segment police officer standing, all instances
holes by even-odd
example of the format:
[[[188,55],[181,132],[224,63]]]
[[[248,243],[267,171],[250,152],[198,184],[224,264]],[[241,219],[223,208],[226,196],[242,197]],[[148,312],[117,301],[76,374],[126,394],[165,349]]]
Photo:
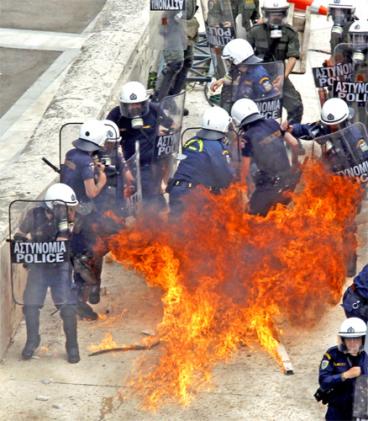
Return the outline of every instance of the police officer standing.
[[[97,225],[98,217],[93,200],[101,193],[107,182],[104,166],[101,162],[95,162],[92,155],[100,150],[105,141],[107,134],[107,129],[103,122],[96,120],[89,120],[81,126],[79,138],[73,142],[74,148],[68,151],[61,169],[61,181],[73,188],[80,203],[79,210],[80,222],[74,236],[72,245],[76,270],[75,276],[76,282],[81,286],[78,307],[78,313],[81,318],[92,320],[96,320],[98,316],[87,303],[89,293],[90,283],[97,284],[101,283],[102,258],[94,252],[93,247],[99,234],[95,229]],[[94,304],[99,301],[99,296],[89,300]]]
[[[295,187],[298,181],[299,176],[298,172],[293,170],[290,164],[284,141],[285,141],[291,146],[292,156],[292,163],[297,166],[298,160],[298,141],[289,133],[283,132],[278,122],[273,119],[266,119],[261,115],[255,102],[248,98],[244,98],[235,102],[232,108],[231,113],[233,121],[240,129],[239,134],[241,141],[243,144],[242,154],[244,158],[245,175],[247,176],[250,170],[251,161],[255,164],[257,168],[256,173],[252,175],[255,187],[249,201],[249,213],[265,216],[272,207],[278,203],[288,204],[291,199],[284,196],[285,191],[292,191]]]
[[[106,118],[116,123],[120,130],[122,151],[126,160],[130,159],[136,152],[135,147],[136,142],[139,142],[140,152],[140,168],[141,176],[143,201],[160,209],[166,206],[161,187],[164,171],[159,162],[155,160],[155,153],[157,140],[161,129],[160,125],[169,127],[172,122],[166,117],[158,104],[150,101],[145,88],[140,82],[131,81],[125,84],[122,88],[119,99],[120,105],[112,109]]]
[[[39,324],[40,310],[44,303],[48,287],[50,287],[53,301],[60,312],[66,338],[66,347],[68,363],[78,363],[80,359],[77,338],[77,328],[76,311],[77,297],[76,290],[72,288],[72,273],[69,261],[60,263],[44,264],[38,264],[32,263],[27,265],[28,273],[27,281],[23,299],[24,306],[23,311],[26,323],[27,339],[25,346],[22,351],[22,359],[27,360],[32,358],[34,352],[40,344]],[[19,230],[13,238],[17,241],[54,242],[71,239],[72,233],[71,227],[75,218],[75,209],[78,203],[75,193],[69,186],[58,182],[47,189],[43,204],[30,210],[20,225]]]
[[[185,197],[197,186],[201,185],[218,194],[221,189],[228,187],[235,176],[230,164],[230,154],[227,145],[226,133],[227,133],[231,119],[228,113],[220,107],[211,107],[203,113],[202,122],[202,129],[197,132],[196,136],[187,141],[183,147],[183,157],[173,177],[170,181],[167,189],[169,196],[170,211],[172,215],[176,215],[182,212],[184,208]]]
[[[339,0],[341,1],[330,2],[328,6],[328,14],[332,17],[333,23],[331,30],[330,47],[331,45],[331,54],[333,54],[335,48],[339,43],[348,43],[348,32],[351,25],[357,18],[354,16],[355,10],[355,0]]]
[[[328,421],[348,421],[352,420],[355,383],[357,377],[368,374],[368,357],[363,349],[367,328],[365,323],[359,318],[353,317],[345,320],[341,325],[338,335],[338,345],[328,349],[324,355],[321,362],[319,372],[319,381],[320,387],[315,396],[317,400],[322,400],[328,403],[328,407],[325,419]]]
[[[289,121],[297,123],[301,123],[303,112],[303,106],[300,94],[289,79],[289,75],[292,71],[300,54],[300,47],[297,33],[290,25],[286,24],[287,12],[290,4],[285,0],[265,0],[262,9],[264,21],[253,26],[247,35],[247,39],[255,50],[255,54],[266,62],[280,60],[282,61],[287,60],[285,68],[285,77],[283,93],[283,104],[287,111]]]
[[[248,33],[251,28],[257,21],[260,17],[259,10],[259,0],[231,0],[233,12],[234,19],[236,19],[237,15],[240,13],[242,17],[242,25]]]
[[[197,9],[196,0],[187,0],[185,3],[185,10],[176,14],[172,21],[168,22],[169,30],[174,33],[168,35],[164,42],[168,44],[163,50],[164,66],[156,81],[155,93],[153,97],[154,101],[160,102],[165,96],[179,94],[185,87],[187,74],[193,63],[193,47],[197,38],[199,25],[195,15]],[[183,43],[181,32],[184,28],[186,40]],[[179,37],[177,45],[173,45],[175,37]]]

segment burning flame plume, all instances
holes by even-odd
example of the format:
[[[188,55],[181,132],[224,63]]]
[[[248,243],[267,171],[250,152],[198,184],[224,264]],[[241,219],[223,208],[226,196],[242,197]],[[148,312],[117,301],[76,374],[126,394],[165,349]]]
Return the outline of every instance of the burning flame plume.
[[[234,185],[221,196],[212,194],[199,187],[188,197],[188,208],[181,218],[171,223],[149,217],[137,222],[135,227],[121,232],[111,240],[112,254],[117,261],[142,273],[149,286],[161,288],[164,315],[156,331],[162,342],[159,362],[147,372],[134,376],[133,387],[142,397],[145,408],[155,409],[168,400],[175,400],[184,405],[188,404],[195,393],[209,386],[211,378],[211,370],[216,362],[227,360],[241,344],[260,343],[274,359],[279,359],[276,350],[280,333],[273,321],[281,317],[294,325],[312,326],[321,316],[327,304],[335,305],[340,298],[345,278],[345,264],[349,253],[356,248],[352,225],[361,196],[361,190],[358,184],[346,178],[327,173],[320,163],[310,161],[304,166],[300,192],[293,194],[293,205],[288,207],[278,206],[264,218],[245,213],[240,199],[242,194],[241,187]]]

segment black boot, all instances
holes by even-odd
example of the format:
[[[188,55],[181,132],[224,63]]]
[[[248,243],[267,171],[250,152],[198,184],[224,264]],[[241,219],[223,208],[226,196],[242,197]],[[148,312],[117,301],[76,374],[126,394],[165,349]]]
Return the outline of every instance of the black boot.
[[[98,313],[94,312],[91,306],[84,302],[80,301],[77,306],[77,311],[78,315],[81,320],[85,320],[94,321],[98,319]]]
[[[74,364],[80,361],[79,349],[77,339],[77,330],[76,307],[73,305],[65,305],[60,309],[60,314],[63,321],[63,325],[66,338],[66,346],[67,358],[68,362]]]
[[[26,305],[23,307],[23,311],[25,318],[27,334],[27,340],[25,346],[22,351],[22,359],[27,360],[31,359],[35,350],[36,350],[40,343],[39,326],[39,306],[30,306]]]

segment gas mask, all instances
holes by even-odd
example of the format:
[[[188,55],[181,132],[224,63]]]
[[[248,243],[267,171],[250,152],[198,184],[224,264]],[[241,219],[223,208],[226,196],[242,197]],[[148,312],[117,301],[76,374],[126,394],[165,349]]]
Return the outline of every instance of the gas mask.
[[[368,47],[367,44],[368,38],[368,34],[360,33],[353,34],[355,33],[351,34],[350,35],[353,47],[353,49],[352,60],[354,64],[361,64],[365,62],[366,58],[366,52]]]
[[[133,129],[142,129],[144,124],[143,120],[143,116],[148,113],[149,107],[148,100],[140,102],[132,103],[128,103],[120,102],[120,109],[121,115],[131,120],[131,125]]]
[[[270,29],[270,38],[273,39],[277,39],[282,37],[282,26],[284,26],[286,21],[286,11],[265,11],[265,19],[267,24]]]
[[[330,10],[330,14],[332,17],[333,21],[333,25],[331,31],[331,33],[336,35],[342,37],[344,26],[350,21],[352,21],[352,9],[348,8],[332,8],[331,6]]]

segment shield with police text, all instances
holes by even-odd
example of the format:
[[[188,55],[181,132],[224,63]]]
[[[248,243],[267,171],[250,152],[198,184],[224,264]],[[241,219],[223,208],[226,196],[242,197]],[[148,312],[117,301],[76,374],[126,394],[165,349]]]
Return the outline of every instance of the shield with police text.
[[[361,421],[368,420],[368,375],[362,375],[357,378],[356,377],[354,392],[353,415],[353,421]]]
[[[124,194],[126,198],[125,207],[127,216],[135,216],[140,209],[142,202],[142,189],[140,167],[140,155],[139,144],[138,140],[135,144],[135,152],[126,162],[124,177]]]
[[[352,118],[353,122],[361,122],[364,124],[368,124],[368,109],[367,105],[368,101],[368,47],[366,43],[362,44],[356,44],[351,43],[347,44],[341,44],[337,45],[334,51],[333,57],[335,72],[335,80],[332,86],[332,96],[340,98],[347,102],[352,111]]]
[[[174,173],[176,169],[178,155],[180,151],[180,140],[183,116],[185,96],[185,91],[183,91],[176,95],[168,96],[163,99],[160,104],[159,115],[158,134],[156,140],[153,163],[153,165],[159,165],[163,183],[166,184],[168,180]]]
[[[80,131],[82,122],[69,122],[62,125],[59,131],[59,169],[64,162],[65,156],[68,151],[74,147],[72,142],[79,138]]]
[[[361,183],[365,184],[368,180],[368,137],[366,127],[361,123],[354,123],[346,128],[330,134],[316,138],[315,141],[323,147],[323,159],[331,171],[337,174],[355,178]]]
[[[164,50],[168,51],[185,50],[187,46],[186,21],[187,17],[186,2],[185,0],[150,0],[149,42],[150,46],[153,50],[163,51]]]
[[[225,68],[221,58],[222,51],[225,45],[230,41],[235,38],[235,25],[230,0],[201,0],[201,5],[205,23],[207,40],[209,45],[216,78],[220,78],[224,76],[225,72]]]
[[[49,287],[53,301],[55,305],[76,304],[76,291],[73,283],[70,250],[70,241],[73,231],[75,216],[75,207],[68,207],[63,201],[34,201],[16,200],[9,205],[9,235],[11,266],[11,282],[13,299],[16,304],[42,306],[45,300],[46,293]]]
[[[271,118],[276,119],[281,118],[282,110],[283,87],[284,81],[284,66],[283,62],[279,62],[252,64],[241,64],[236,66],[232,65],[229,71],[229,79],[225,78],[221,96],[221,102],[226,110],[230,110],[234,102],[242,98],[249,98],[256,102],[260,113],[266,118]]]

